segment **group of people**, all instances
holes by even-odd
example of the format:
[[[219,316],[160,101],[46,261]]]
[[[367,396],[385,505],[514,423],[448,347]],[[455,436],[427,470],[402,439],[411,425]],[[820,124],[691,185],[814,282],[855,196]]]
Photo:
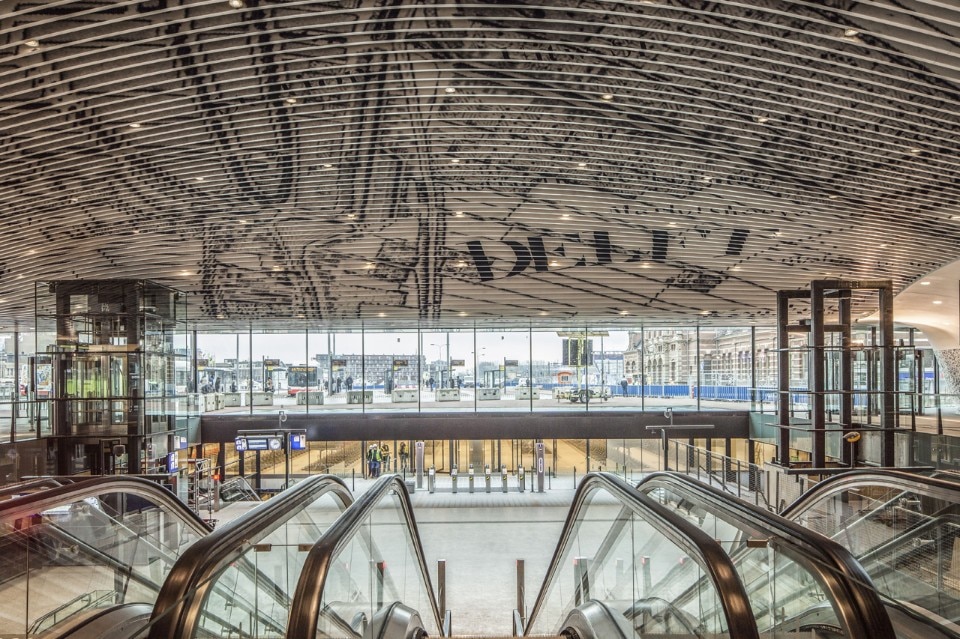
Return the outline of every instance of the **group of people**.
[[[390,450],[388,444],[382,442],[371,444],[368,448],[366,456],[369,477],[374,478],[379,477],[384,469],[389,473],[390,467]],[[398,450],[398,455],[401,467],[399,472],[406,472],[408,468],[408,460],[409,456],[406,442],[400,442]]]
[[[353,389],[354,380],[352,376],[349,376],[345,379],[341,377],[330,380],[324,380],[323,384],[325,391],[331,394],[341,393],[344,389],[348,391],[354,390]]]

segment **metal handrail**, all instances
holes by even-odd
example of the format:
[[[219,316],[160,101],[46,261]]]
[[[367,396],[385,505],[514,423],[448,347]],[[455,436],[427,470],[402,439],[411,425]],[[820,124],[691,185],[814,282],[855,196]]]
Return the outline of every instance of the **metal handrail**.
[[[608,473],[590,473],[584,477],[575,494],[558,543],[524,631],[524,637],[533,625],[545,601],[548,589],[557,573],[588,497],[597,488],[604,489],[619,501],[621,505],[644,515],[662,532],[697,562],[714,583],[728,624],[727,633],[731,636],[746,639],[759,637],[758,630],[747,593],[730,558],[716,541],[696,526],[637,490],[623,479]]]
[[[853,470],[824,479],[806,491],[795,501],[782,512],[783,516],[789,519],[796,518],[813,504],[822,500],[833,494],[859,486],[880,486],[914,492],[919,492],[926,496],[938,498],[948,502],[960,502],[960,484],[950,480],[891,470],[880,472],[869,469]]]
[[[348,543],[384,498],[394,493],[400,495],[400,502],[405,524],[412,539],[417,562],[427,590],[436,627],[443,628],[443,622],[432,585],[412,507],[406,486],[400,476],[393,474],[382,477],[358,499],[324,534],[308,553],[298,581],[290,611],[286,637],[292,639],[316,636],[322,596],[332,560],[343,544]]]
[[[720,490],[680,474],[658,472],[647,476],[636,485],[640,491],[662,487],[707,504],[717,510],[728,512],[754,527],[772,532],[783,541],[779,546],[783,552],[812,571],[836,603],[843,622],[851,636],[883,639],[896,637],[890,618],[868,574],[850,552],[839,544],[800,525],[749,503],[732,497]]]
[[[109,493],[120,493],[136,495],[149,500],[180,518],[185,524],[201,536],[208,535],[213,528],[169,491],[154,482],[136,477],[106,476],[52,488],[0,503],[0,521],[16,519],[37,514],[68,503]]]
[[[171,569],[158,597],[151,617],[149,639],[176,639],[195,636],[193,631],[201,616],[201,608],[217,574],[243,554],[245,550],[265,537],[306,506],[327,493],[333,494],[344,508],[352,503],[352,495],[342,479],[328,475],[315,475],[216,530],[186,549]]]

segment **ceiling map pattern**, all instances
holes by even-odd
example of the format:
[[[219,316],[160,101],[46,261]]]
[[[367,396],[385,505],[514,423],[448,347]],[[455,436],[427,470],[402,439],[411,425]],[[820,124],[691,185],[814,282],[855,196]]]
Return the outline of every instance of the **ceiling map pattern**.
[[[934,1],[711,2],[691,0],[510,2],[388,0],[337,2],[222,0],[126,2],[0,1],[0,322],[31,320],[34,280],[146,278],[189,292],[191,318],[212,325],[298,317],[328,323],[456,320],[718,322],[770,319],[777,290],[805,287],[813,278],[892,279],[897,290],[960,256],[960,214],[957,152],[960,10]]]

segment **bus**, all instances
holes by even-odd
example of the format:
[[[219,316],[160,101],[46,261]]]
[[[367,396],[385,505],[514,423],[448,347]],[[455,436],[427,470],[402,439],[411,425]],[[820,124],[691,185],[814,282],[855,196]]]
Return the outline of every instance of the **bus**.
[[[295,396],[299,391],[314,390],[318,390],[318,370],[317,366],[296,365],[294,366],[288,366],[286,375],[287,383],[287,392],[288,396]]]

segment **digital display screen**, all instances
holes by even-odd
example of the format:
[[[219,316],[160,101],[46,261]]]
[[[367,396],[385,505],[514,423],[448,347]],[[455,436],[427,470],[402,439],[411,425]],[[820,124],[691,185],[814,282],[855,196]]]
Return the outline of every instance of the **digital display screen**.
[[[168,473],[176,472],[178,469],[178,457],[176,452],[172,452],[167,455],[167,460],[166,464]]]
[[[306,433],[292,433],[289,435],[291,438],[291,445],[290,446],[291,450],[302,450],[306,449]]]
[[[238,452],[246,451],[248,449],[247,444],[247,439],[244,437],[237,437],[235,440],[235,447]]]
[[[247,449],[252,451],[263,450],[268,450],[268,437],[246,437]]]

